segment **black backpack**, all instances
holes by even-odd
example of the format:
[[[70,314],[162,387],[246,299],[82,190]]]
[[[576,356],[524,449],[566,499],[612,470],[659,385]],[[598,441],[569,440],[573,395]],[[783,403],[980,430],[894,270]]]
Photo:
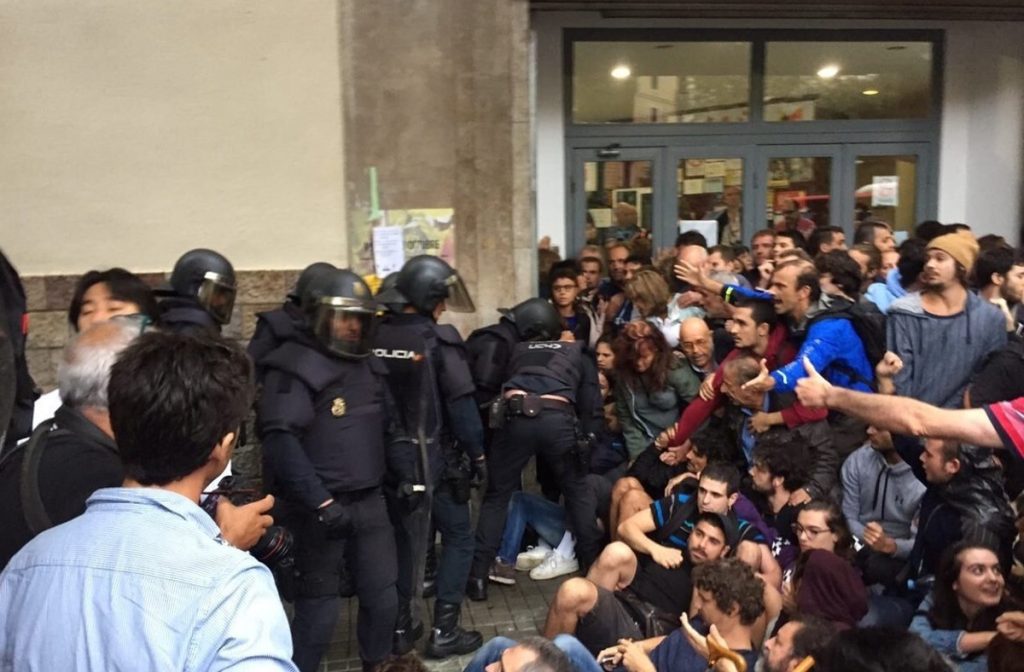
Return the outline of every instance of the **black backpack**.
[[[887,350],[886,327],[886,315],[870,302],[852,302],[841,299],[834,298],[831,306],[813,317],[808,324],[808,327],[815,322],[826,319],[846,319],[850,321],[862,343],[868,360],[873,370],[883,358]],[[872,380],[863,380],[862,376],[850,371],[849,375],[859,381],[874,387]]]
[[[17,272],[0,250],[0,453],[31,433],[34,401],[38,396],[38,391],[29,373],[25,353],[28,327],[26,295]]]

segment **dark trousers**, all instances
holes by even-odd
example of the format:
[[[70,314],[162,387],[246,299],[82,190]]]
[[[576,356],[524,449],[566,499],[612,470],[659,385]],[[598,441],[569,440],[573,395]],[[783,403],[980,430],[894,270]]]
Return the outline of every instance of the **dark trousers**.
[[[352,513],[353,530],[346,539],[328,539],[314,513],[289,505],[282,520],[295,534],[296,593],[294,618],[292,623],[293,659],[301,672],[316,670],[332,639],[341,607],[339,576],[346,559],[359,601],[358,618],[356,631],[361,660],[378,664],[390,655],[398,602],[395,587],[397,572],[395,541],[382,492],[378,489],[356,496],[336,495],[336,499]]]
[[[438,601],[461,604],[469,574],[474,548],[469,506],[468,502],[457,502],[448,486],[442,481],[434,488],[431,512],[432,527],[428,543],[433,545],[433,530],[440,532],[442,548],[438,563],[436,585]],[[398,571],[397,592],[399,601],[404,605],[410,603],[413,593],[414,562],[422,562],[424,558],[413,558],[413,552],[418,546],[413,542],[412,535],[428,533],[410,526],[407,520],[397,512],[397,506],[392,508],[398,558]]]
[[[595,560],[600,550],[600,534],[594,515],[593,505],[588,506],[585,480],[586,470],[573,456],[576,445],[575,418],[571,412],[546,408],[536,417],[512,416],[503,429],[499,431],[488,461],[489,479],[477,526],[473,570],[474,577],[486,577],[501,542],[510,498],[519,485],[522,471],[534,454],[547,462],[563,493],[569,526],[576,539],[576,554],[584,571]]]

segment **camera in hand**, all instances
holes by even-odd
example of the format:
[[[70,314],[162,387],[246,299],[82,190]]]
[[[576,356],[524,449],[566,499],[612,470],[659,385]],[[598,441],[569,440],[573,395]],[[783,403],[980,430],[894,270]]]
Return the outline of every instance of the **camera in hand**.
[[[271,525],[248,552],[262,563],[273,569],[293,564],[292,554],[294,543],[293,536],[289,530],[281,526]],[[226,476],[220,480],[216,490],[212,491],[203,501],[201,506],[211,518],[215,518],[217,505],[220,498],[224,497],[236,506],[243,506],[259,499],[259,493],[252,489],[235,488],[235,482],[233,476]]]

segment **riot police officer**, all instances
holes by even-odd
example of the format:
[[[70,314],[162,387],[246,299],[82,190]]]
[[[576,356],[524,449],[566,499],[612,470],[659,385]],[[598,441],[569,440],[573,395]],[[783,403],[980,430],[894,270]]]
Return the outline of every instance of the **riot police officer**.
[[[405,263],[391,290],[379,293],[377,300],[402,310],[389,316],[377,333],[374,352],[389,367],[391,388],[405,422],[406,432],[416,437],[421,456],[421,469],[431,487],[431,512],[443,540],[437,575],[433,626],[426,654],[437,659],[471,652],[482,644],[481,633],[464,630],[457,624],[474,550],[469,507],[469,482],[472,475],[482,478],[486,471],[482,447],[483,433],[473,396],[474,385],[466,360],[464,343],[453,326],[436,324],[444,309],[465,313],[475,309],[458,274],[440,258],[422,254]],[[417,635],[410,604],[421,574],[425,540],[429,526],[406,519],[396,521],[400,563],[398,590],[401,603],[395,636],[395,652],[402,653],[411,649]]]
[[[596,367],[583,352],[583,343],[556,341],[562,330],[561,320],[553,306],[544,302],[529,305],[530,322],[517,318],[516,324],[528,339],[513,347],[508,377],[492,412],[495,441],[489,453],[490,475],[478,522],[473,566],[469,589],[471,599],[486,600],[488,573],[499,546],[511,494],[518,487],[523,469],[535,453],[545,461],[563,491],[570,529],[576,538],[577,555],[584,571],[595,560],[600,549],[600,534],[591,510],[585,508],[585,481],[590,438],[601,428],[601,402]]]
[[[424,487],[413,483],[415,450],[390,420],[394,412],[385,380],[386,368],[369,352],[376,323],[376,306],[365,283],[351,271],[335,269],[309,283],[300,301],[306,324],[259,361],[265,372],[258,410],[258,427],[264,450],[265,468],[281,503],[281,522],[292,529],[296,540],[295,615],[292,625],[295,664],[304,672],[316,669],[330,642],[339,613],[339,570],[347,558],[359,601],[357,636],[364,669],[372,669],[391,654],[391,634],[397,611],[395,540],[381,486],[388,470],[405,486],[406,506],[415,506],[413,494]]]
[[[236,294],[236,284],[234,268],[228,259],[216,251],[199,248],[187,252],[178,259],[172,271],[168,284],[154,293],[159,297],[160,323],[167,329],[178,332],[205,330],[220,333],[221,327],[230,321]]]

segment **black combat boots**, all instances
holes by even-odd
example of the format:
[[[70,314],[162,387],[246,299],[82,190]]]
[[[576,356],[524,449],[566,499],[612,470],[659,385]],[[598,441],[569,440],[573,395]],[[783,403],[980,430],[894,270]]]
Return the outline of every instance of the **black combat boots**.
[[[411,652],[416,643],[423,634],[423,623],[419,621],[413,621],[409,604],[400,605],[393,636],[393,655],[401,656]]]
[[[466,631],[458,625],[461,605],[439,601],[435,602],[433,627],[426,651],[428,657],[439,659],[455,655],[464,655],[472,652],[479,648],[483,642],[482,636],[478,631]]]

